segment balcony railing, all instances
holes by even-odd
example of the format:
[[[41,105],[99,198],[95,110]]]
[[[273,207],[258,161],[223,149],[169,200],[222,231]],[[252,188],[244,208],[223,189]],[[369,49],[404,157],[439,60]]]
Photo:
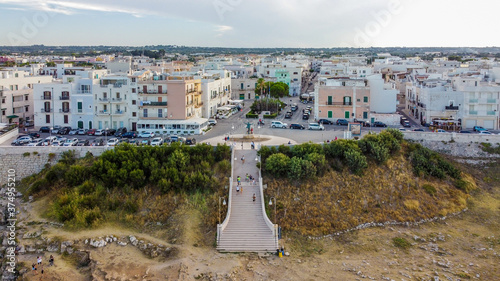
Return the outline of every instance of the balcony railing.
[[[469,111],[469,115],[478,115],[478,111]]]
[[[145,91],[139,91],[139,94],[156,94],[163,95],[167,94],[167,91],[157,92],[159,91],[149,91],[143,92]]]
[[[497,99],[487,99],[487,103],[497,103]]]
[[[352,104],[352,102],[328,102],[328,101],[324,104],[334,106],[351,106]]]
[[[114,102],[121,102],[124,100],[121,98],[112,98],[111,101]]]
[[[448,110],[453,110],[454,111],[459,110],[459,106],[445,106],[445,109]]]
[[[186,105],[189,106],[194,104],[194,101],[189,101],[189,103],[188,101]]]
[[[59,96],[59,99],[62,100],[68,100],[71,98],[68,96]]]
[[[115,88],[120,88],[124,85],[126,84],[117,83],[115,84],[101,84],[100,87],[105,88],[107,88],[111,86]]]
[[[200,103],[195,104],[195,108],[199,108],[203,106],[203,102],[198,102]]]
[[[51,111],[51,109],[46,108],[42,108],[41,111],[43,113],[50,113]]]
[[[70,109],[59,109],[59,112],[62,113],[69,113],[70,111]]]
[[[148,101],[144,101],[142,104],[142,106],[167,106],[167,102],[156,102]]]
[[[469,99],[469,103],[478,103],[479,100],[477,99]]]
[[[77,93],[80,94],[86,94],[91,93],[91,90],[78,90]]]
[[[418,105],[419,107],[426,108],[426,105],[422,103],[419,102]]]
[[[50,100],[53,98],[49,95],[42,95],[41,98],[43,100]]]
[[[496,111],[487,111],[487,115],[490,116],[496,116]]]
[[[118,110],[113,113],[116,115],[122,115],[124,112],[125,111],[119,110]]]
[[[109,98],[99,98],[99,101],[104,102],[109,102]]]

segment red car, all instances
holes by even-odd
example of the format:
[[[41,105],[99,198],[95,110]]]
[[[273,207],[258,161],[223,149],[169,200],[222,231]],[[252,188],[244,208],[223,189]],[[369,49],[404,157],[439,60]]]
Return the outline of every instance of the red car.
[[[88,135],[95,135],[96,129],[89,129],[87,132]]]

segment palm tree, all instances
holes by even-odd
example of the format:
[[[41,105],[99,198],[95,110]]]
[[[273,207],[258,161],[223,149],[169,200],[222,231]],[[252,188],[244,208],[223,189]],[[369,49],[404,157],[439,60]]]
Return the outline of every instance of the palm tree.
[[[265,88],[265,79],[263,78],[259,78],[257,81],[255,92],[256,94],[260,93],[260,96],[262,96],[264,88]]]

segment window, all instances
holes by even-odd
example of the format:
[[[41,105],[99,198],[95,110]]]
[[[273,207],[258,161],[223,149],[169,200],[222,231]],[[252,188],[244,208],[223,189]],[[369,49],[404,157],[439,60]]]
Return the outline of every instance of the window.
[[[136,82],[136,78],[131,78],[132,82],[135,83]]]
[[[136,100],[132,100],[132,105],[136,105]]]
[[[45,116],[46,118],[45,122],[48,123],[50,123],[50,115],[47,115]]]
[[[29,106],[25,106],[25,112],[28,112],[29,110]]]
[[[350,112],[349,111],[345,111],[345,115],[343,116],[347,119],[350,118]]]
[[[64,121],[63,120],[64,124],[68,124],[69,120],[68,115],[64,115],[63,117]]]
[[[4,96],[3,98],[2,96],[2,100],[1,103],[4,104],[5,104],[6,101]]]
[[[332,96],[328,96],[328,105],[332,105],[333,104],[332,99],[333,101],[333,97]]]
[[[333,112],[332,111],[328,111],[328,118],[333,118]]]
[[[158,116],[159,118],[163,118],[163,113],[162,109],[158,109]]]
[[[50,102],[45,102],[44,105],[44,112],[50,112],[50,108],[51,106]]]
[[[363,119],[368,119],[368,112],[363,112]]]
[[[148,109],[143,109],[143,117],[146,117],[147,119],[148,115]]]
[[[368,97],[366,96],[364,96],[363,100],[366,104],[368,101]]]
[[[347,96],[342,100],[344,100],[343,105],[352,105],[351,101],[351,97]]]
[[[83,111],[83,107],[82,102],[77,102],[77,107],[78,113],[82,113]]]
[[[132,93],[136,93],[136,89],[134,88],[132,88]]]
[[[29,96],[27,94],[25,97],[25,101],[28,101],[29,100]]]
[[[135,117],[136,117],[136,112],[132,112],[132,116]]]
[[[15,73],[15,76],[16,78],[19,77],[18,73]]]

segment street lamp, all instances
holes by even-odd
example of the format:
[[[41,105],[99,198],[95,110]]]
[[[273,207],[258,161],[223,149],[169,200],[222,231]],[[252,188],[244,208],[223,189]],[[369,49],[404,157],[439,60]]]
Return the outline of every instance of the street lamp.
[[[107,140],[107,136],[109,131],[107,130],[109,130],[107,127],[104,133],[105,137],[105,142],[106,142],[105,146],[107,147],[108,145]]]
[[[269,202],[269,206],[272,206],[273,204],[272,200],[274,199],[274,203],[275,219],[275,223],[277,223],[276,210],[276,199],[275,197],[271,197]]]
[[[224,199],[222,204],[225,206],[226,206],[226,202],[225,197],[219,197],[219,214],[218,212],[219,218],[219,226],[221,223],[221,213],[220,209],[221,207],[221,199]]]

